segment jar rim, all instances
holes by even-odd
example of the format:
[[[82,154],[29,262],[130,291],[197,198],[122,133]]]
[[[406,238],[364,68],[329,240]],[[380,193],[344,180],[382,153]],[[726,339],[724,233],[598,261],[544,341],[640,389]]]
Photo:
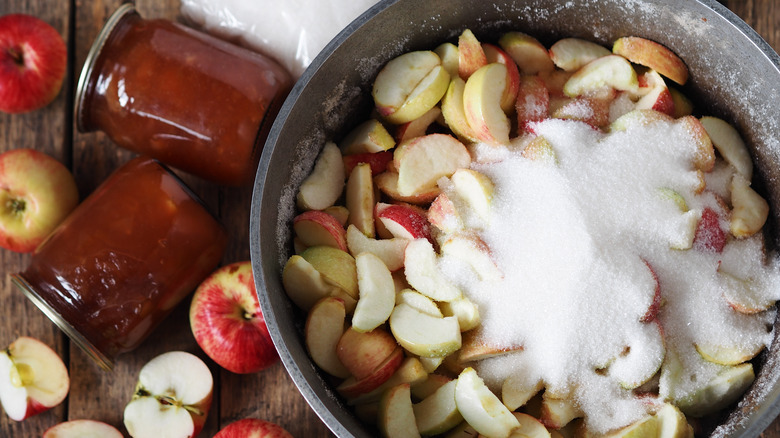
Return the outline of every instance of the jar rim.
[[[117,8],[109,17],[93,43],[88,53],[79,76],[75,92],[74,111],[76,122],[76,126],[79,132],[85,132],[85,128],[82,114],[84,99],[88,86],[88,81],[92,74],[94,69],[95,63],[106,42],[119,22],[126,16],[137,12],[133,3],[124,3]]]
[[[90,342],[74,327],[69,323],[55,310],[45,301],[40,296],[20,273],[11,274],[12,283],[19,288],[30,301],[31,301],[75,343],[92,359],[104,370],[109,371],[113,368],[113,361],[99,350]]]

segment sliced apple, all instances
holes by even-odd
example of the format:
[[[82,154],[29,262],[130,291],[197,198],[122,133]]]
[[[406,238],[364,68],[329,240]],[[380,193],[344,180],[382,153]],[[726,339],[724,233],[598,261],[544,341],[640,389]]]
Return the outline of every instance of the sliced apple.
[[[436,182],[442,177],[450,177],[457,169],[469,167],[471,161],[471,157],[466,148],[461,142],[451,136],[443,134],[430,134],[425,136],[418,137],[400,145],[396,149],[394,155],[395,166],[398,170],[398,190],[401,195],[408,196],[426,192],[436,187]]]
[[[677,119],[677,123],[681,125],[689,133],[696,144],[696,150],[693,163],[695,168],[704,172],[709,172],[714,168],[715,160],[714,148],[710,138],[701,122],[695,116],[685,116]]]
[[[471,127],[466,117],[463,98],[466,82],[459,77],[453,77],[450,83],[447,91],[442,99],[441,108],[444,119],[446,124],[461,141],[468,142],[474,142],[479,141],[475,132]]]
[[[318,301],[311,309],[308,314],[304,331],[305,344],[311,358],[322,370],[335,377],[346,378],[350,376],[350,372],[341,362],[336,353],[338,343],[344,332],[346,317],[346,311],[343,300],[333,297],[327,297]]]
[[[434,226],[442,232],[448,234],[463,229],[464,225],[461,216],[458,212],[454,203],[446,193],[441,193],[431,204],[427,213],[427,218],[430,224]]]
[[[745,238],[753,235],[757,233],[762,229],[768,218],[769,212],[769,206],[766,200],[754,190],[750,187],[750,183],[740,174],[735,174],[731,182],[731,199],[733,208],[731,213],[730,230],[732,235],[738,238]]]
[[[440,388],[449,382],[453,381],[453,378],[440,374],[429,374],[425,380],[417,383],[411,387],[412,396],[418,400],[422,400],[432,395]]]
[[[565,71],[575,71],[592,61],[598,58],[612,54],[610,50],[599,44],[586,40],[578,38],[563,38],[552,45],[549,50],[550,58],[557,67]]]
[[[634,334],[625,352],[617,357],[609,367],[609,375],[619,382],[624,389],[634,389],[649,381],[659,370],[663,363],[666,351],[664,338],[660,323],[654,321],[649,323],[640,324],[640,330]]]
[[[293,229],[296,235],[306,247],[322,245],[333,247],[345,251],[347,250],[346,237],[346,233],[343,226],[334,216],[324,212],[325,211],[312,210],[301,213],[293,219]]]
[[[354,225],[350,225],[347,229],[346,236],[347,246],[354,257],[361,253],[366,252],[373,254],[381,259],[390,271],[393,272],[403,268],[405,249],[410,240],[401,238],[381,239],[374,239],[368,237],[357,229]]]
[[[376,398],[371,399],[378,400],[382,393],[376,393],[377,389],[381,387],[392,378],[403,362],[404,358],[403,349],[397,346],[388,357],[366,377],[358,379],[354,376],[349,377],[336,387],[336,390],[343,396],[348,399],[357,400],[361,398],[367,399],[369,394],[375,394]]]
[[[470,29],[465,29],[458,38],[458,49],[459,59],[458,70],[460,78],[466,80],[475,72],[482,67],[487,64],[486,56],[479,41]]]
[[[282,277],[283,284],[285,291],[290,299],[300,308],[305,311],[309,311],[313,307],[316,302],[325,297],[330,296],[336,287],[327,283],[319,272],[307,261],[299,255],[293,255],[287,261],[283,270]]]
[[[453,317],[437,317],[420,311],[405,303],[401,303],[394,308],[389,320],[390,328],[397,341],[409,352],[423,357],[444,357],[461,348],[461,335],[457,320]]]
[[[676,404],[685,415],[693,417],[701,417],[725,408],[740,398],[756,378],[750,362],[738,365],[725,367],[715,377],[688,396],[675,400]]]
[[[358,293],[357,276],[354,257],[345,251],[326,246],[314,246],[306,249],[300,256],[304,259],[315,269],[321,274],[325,282],[343,289],[351,298],[358,299]]]
[[[393,158],[393,151],[380,151],[382,152],[365,153],[361,153],[349,155],[345,155],[343,158],[345,174],[347,179],[355,167],[356,166],[361,163],[367,163],[370,167],[372,175],[377,175],[386,171],[388,167],[392,162]]]
[[[403,124],[399,126],[396,132],[396,139],[399,144],[412,139],[416,137],[420,137],[426,135],[429,126],[435,122],[442,114],[440,107],[434,107],[418,118]]]
[[[395,294],[395,305],[405,303],[422,312],[440,318],[444,316],[442,312],[436,303],[428,297],[412,289],[406,288]]]
[[[521,72],[526,75],[533,75],[554,70],[555,66],[546,48],[535,38],[522,32],[513,31],[508,32],[501,36],[498,42],[500,47],[513,59],[518,66]]]
[[[427,373],[431,373],[435,372],[443,363],[445,358],[443,357],[419,357],[420,361]]]
[[[552,117],[562,119],[582,121],[596,128],[606,127],[610,121],[610,110],[611,98],[578,97],[564,103],[562,106],[550,112]]]
[[[11,420],[22,421],[27,418],[45,411],[63,402],[67,395],[70,387],[70,381],[67,368],[58,354],[46,344],[35,338],[25,336],[21,336],[0,352],[0,403]]]
[[[691,115],[693,111],[693,104],[691,100],[685,95],[680,91],[673,87],[670,87],[669,90],[673,100],[674,104],[674,113],[672,116],[675,118],[679,118],[684,116]]]
[[[509,346],[496,343],[486,339],[479,329],[469,331],[462,336],[462,345],[458,355],[458,360],[463,363],[466,363],[516,352],[522,351],[522,346],[518,345],[513,345]]]
[[[439,57],[443,66],[450,76],[452,78],[459,77],[459,47],[452,43],[446,42],[439,45],[434,51]]]
[[[753,164],[748,149],[738,131],[730,124],[722,119],[710,116],[704,116],[700,120],[713,144],[723,158],[730,164],[748,181],[752,180],[753,168]]]
[[[550,93],[544,81],[538,76],[521,76],[515,107],[518,124],[518,129],[522,131],[529,131],[528,124],[532,122],[537,122],[549,117],[550,105]]]
[[[441,310],[444,316],[453,316],[457,318],[460,328],[462,332],[468,331],[478,327],[481,322],[479,310],[477,305],[465,296],[461,296],[449,301],[440,303]]]
[[[421,116],[435,106],[444,94],[449,83],[449,76],[442,66],[440,58],[433,51],[416,51],[406,53],[395,58],[387,63],[376,76],[372,90],[374,101],[379,114],[391,123],[400,124],[413,120]]]
[[[525,405],[537,394],[543,389],[544,383],[540,378],[536,378],[527,373],[513,373],[503,381],[501,388],[501,398],[504,405],[509,409],[514,411]]]
[[[597,59],[587,64],[575,72],[564,85],[563,91],[567,96],[574,97],[596,92],[606,87],[610,87],[618,90],[636,93],[638,89],[638,81],[636,73],[633,67],[625,58],[615,55],[609,55]]]
[[[395,238],[411,240],[422,238],[432,241],[430,228],[430,224],[427,220],[426,216],[421,213],[417,209],[410,206],[399,204],[386,204],[381,206],[376,206],[377,217],[381,222],[387,231]]]
[[[509,144],[510,123],[501,105],[506,86],[507,67],[499,63],[491,63],[479,69],[470,76],[465,84],[463,97],[465,117],[478,140],[494,145]]]
[[[386,151],[395,147],[395,140],[389,133],[382,123],[375,119],[369,119],[351,130],[344,138],[341,142],[340,147],[343,155],[349,155],[365,153],[372,153]]]
[[[375,195],[371,169],[369,165],[365,163],[359,163],[352,171],[347,182],[345,191],[346,207],[349,212],[348,223],[355,226],[364,234],[369,237],[375,237],[374,219],[373,212],[375,201]],[[346,251],[346,240],[344,249]]]
[[[420,437],[416,421],[416,417],[411,400],[410,387],[409,383],[404,383],[391,388],[383,395],[379,402],[378,419],[378,426],[381,433],[385,438],[404,437],[410,437],[408,438]]]
[[[429,378],[418,357],[405,357],[392,375],[383,383],[371,391],[356,396],[348,401],[348,405],[358,405],[378,401],[387,390],[395,386],[406,383],[410,384],[412,388]],[[404,351],[400,347],[399,351]]]
[[[391,273],[382,260],[370,252],[362,252],[355,256],[359,290],[360,296],[352,318],[352,329],[359,331],[370,331],[385,323],[389,317],[395,305],[395,287]]]
[[[658,423],[658,438],[694,438],[693,430],[687,421],[684,414],[672,403],[666,403],[655,413]]]
[[[653,87],[643,96],[636,102],[635,109],[652,109],[671,116],[675,114],[674,100],[668,87],[664,84],[660,84]]]
[[[580,417],[584,414],[582,410],[577,404],[575,400],[571,398],[556,398],[543,395],[541,406],[541,412],[539,420],[545,427],[552,429],[561,429],[575,419]]]
[[[306,210],[321,210],[333,205],[342,194],[345,182],[344,169],[341,152],[335,143],[327,142],[315,162],[314,169],[302,182],[297,197],[297,203],[300,208]]]
[[[496,395],[491,392],[473,368],[469,367],[460,373],[456,381],[455,400],[458,409],[466,421],[480,434],[493,437],[508,437],[514,429],[518,428],[520,424],[516,417],[503,405]]]
[[[503,278],[503,273],[497,265],[487,244],[474,234],[459,233],[447,238],[441,245],[441,252],[443,256],[452,257],[470,266],[478,277],[483,281],[497,281]]]
[[[656,71],[680,85],[684,85],[687,81],[689,73],[685,63],[673,51],[658,43],[644,38],[631,36],[619,38],[614,42],[612,50],[616,55],[620,55],[633,63],[648,67]]]
[[[532,139],[524,148],[521,153],[522,157],[534,161],[555,165],[558,163],[557,159],[557,155],[551,143],[543,136],[537,136]]]
[[[439,435],[453,428],[459,424],[464,420],[455,403],[455,391],[458,380],[450,380],[439,388],[432,394],[413,406],[418,429],[421,435],[428,436]]]
[[[611,123],[608,129],[611,132],[615,132],[624,131],[631,128],[648,125],[659,122],[670,122],[674,120],[666,114],[650,109],[635,109],[619,117]]]
[[[770,294],[766,294],[765,288],[760,287],[754,278],[740,278],[724,271],[722,264],[718,271],[720,281],[724,284],[724,298],[731,308],[740,313],[747,314],[754,314],[762,312],[772,307],[776,302],[775,298]]]
[[[737,344],[723,345],[710,341],[698,342],[694,344],[697,352],[706,360],[710,362],[722,365],[737,365],[752,359],[760,353],[765,347],[764,343],[760,340],[756,340],[751,342],[741,342]]]
[[[500,63],[506,66],[507,70],[506,85],[501,102],[501,108],[507,113],[511,112],[514,108],[520,85],[520,74],[517,65],[511,57],[502,49],[492,44],[483,43],[482,46],[487,59],[487,63]]]
[[[536,418],[526,413],[518,412],[513,412],[513,414],[518,421],[520,426],[512,431],[509,438],[551,438],[551,434],[543,423]]]
[[[379,190],[392,200],[402,202],[420,205],[425,205],[431,203],[440,193],[440,189],[434,186],[424,189],[419,192],[408,195],[402,194],[399,190],[398,186],[399,178],[399,173],[387,171],[374,177],[374,183]]]
[[[462,201],[468,206],[481,218],[485,221],[489,221],[495,187],[492,181],[485,175],[472,169],[458,169],[450,178],[452,182],[452,186],[455,192]]]
[[[431,243],[425,239],[417,239],[410,242],[407,247],[405,253],[405,274],[408,282],[413,288],[434,300],[447,302],[458,298],[462,296],[461,291],[450,282],[441,272],[438,267],[437,255]]]
[[[328,207],[323,210],[322,211],[334,217],[339,223],[342,227],[346,227],[349,214],[348,210],[344,206],[338,205],[335,205]]]
[[[369,376],[385,362],[398,347],[397,343],[391,334],[382,328],[368,332],[359,331],[350,328],[344,331],[337,344],[336,353],[339,360],[350,373],[358,380]]]

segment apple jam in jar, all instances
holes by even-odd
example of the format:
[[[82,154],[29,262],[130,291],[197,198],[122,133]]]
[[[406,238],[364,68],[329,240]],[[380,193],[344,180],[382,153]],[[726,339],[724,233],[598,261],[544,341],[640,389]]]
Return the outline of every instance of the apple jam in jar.
[[[156,160],[146,157],[137,157],[119,168],[73,211],[34,252],[29,266],[21,273],[12,276],[13,282],[51,319],[98,363],[109,370],[116,355],[136,348],[172,309],[217,267],[226,246],[227,235],[224,229],[199,200],[178,178]]]
[[[233,186],[250,184],[253,180],[262,147],[272,123],[292,84],[291,76],[274,61],[264,56],[171,21],[161,19],[144,20],[129,3],[123,5],[109,18],[87,57],[77,87],[75,109],[78,129],[82,132],[101,130],[121,147],[155,158],[171,166],[220,184]]]

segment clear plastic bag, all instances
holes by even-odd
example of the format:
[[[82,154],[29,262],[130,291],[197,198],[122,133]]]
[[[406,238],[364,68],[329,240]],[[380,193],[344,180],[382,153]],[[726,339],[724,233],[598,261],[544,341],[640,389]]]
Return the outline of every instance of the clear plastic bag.
[[[292,74],[295,78],[299,77],[325,45],[353,20],[374,4],[377,0],[289,0],[282,1],[261,0],[181,0],[181,11],[184,17],[198,27],[221,38],[230,40],[274,58]]]

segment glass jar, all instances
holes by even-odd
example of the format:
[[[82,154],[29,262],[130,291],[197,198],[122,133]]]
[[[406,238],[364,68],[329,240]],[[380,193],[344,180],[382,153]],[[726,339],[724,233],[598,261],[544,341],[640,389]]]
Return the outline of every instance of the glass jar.
[[[73,211],[34,252],[29,265],[23,272],[12,275],[13,282],[55,323],[104,368],[110,369],[115,355],[132,350],[142,342],[171,310],[218,266],[227,243],[227,235],[224,229],[199,200],[177,177],[157,161],[146,157],[138,157],[119,168]]]
[[[114,12],[98,36],[87,57],[77,85],[75,107],[77,127],[82,133],[101,129],[119,146],[157,159],[171,166],[223,185],[247,185],[253,181],[261,150],[271,125],[292,85],[291,77],[279,64],[264,56],[171,21],[161,19],[145,20],[136,11],[133,4],[125,3]]]

